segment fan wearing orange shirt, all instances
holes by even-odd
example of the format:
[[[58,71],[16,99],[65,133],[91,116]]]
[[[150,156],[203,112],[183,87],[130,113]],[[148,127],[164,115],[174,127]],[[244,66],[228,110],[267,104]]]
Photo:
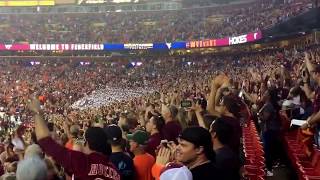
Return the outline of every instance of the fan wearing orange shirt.
[[[139,130],[138,130],[133,133],[128,135],[128,139],[130,142],[130,151],[136,156],[133,158],[136,174],[135,180],[153,180],[153,178],[151,172],[152,166],[153,166],[155,162],[155,158],[151,155],[145,152],[145,147],[148,141],[148,136],[147,132]]]
[[[74,143],[79,136],[80,131],[80,127],[77,125],[72,125],[70,128],[69,132],[67,133],[69,137],[69,139],[65,146],[67,148],[71,150],[73,150],[73,147]]]

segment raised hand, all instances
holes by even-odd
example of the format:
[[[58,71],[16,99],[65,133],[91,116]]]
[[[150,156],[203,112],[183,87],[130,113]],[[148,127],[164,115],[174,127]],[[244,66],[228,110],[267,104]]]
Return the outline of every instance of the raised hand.
[[[165,165],[170,162],[170,160],[171,150],[169,148],[161,147],[159,151],[156,159],[156,163],[158,164]]]
[[[37,114],[38,113],[41,111],[40,102],[35,96],[34,98],[33,98],[30,100],[29,101],[28,107],[31,112],[32,110],[32,112]]]
[[[216,76],[212,82],[212,87],[219,88],[224,84],[228,83],[229,82],[229,78],[225,75],[218,75],[217,78]]]
[[[306,62],[310,60],[308,52],[304,52],[304,62]]]

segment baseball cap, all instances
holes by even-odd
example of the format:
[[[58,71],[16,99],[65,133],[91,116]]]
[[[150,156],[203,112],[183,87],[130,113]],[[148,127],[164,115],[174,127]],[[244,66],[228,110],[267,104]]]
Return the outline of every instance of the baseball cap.
[[[119,126],[118,126],[114,124],[108,126],[103,130],[106,132],[108,140],[108,142],[113,143],[120,143],[122,139],[122,132]]]
[[[204,151],[208,159],[213,160],[214,160],[215,156],[213,149],[213,145],[210,132],[204,128],[202,127],[198,127],[194,126],[196,127],[189,127],[182,131],[182,132],[179,136],[179,138],[189,142],[195,145],[196,146],[202,146],[204,149]]]
[[[284,100],[282,104],[282,110],[284,110],[293,109],[295,106],[292,100]]]
[[[26,148],[24,157],[27,158],[25,157],[30,157],[37,156],[41,157],[43,156],[43,152],[39,145],[37,144],[33,144],[31,145],[30,145]]]
[[[193,144],[197,146],[207,146],[208,144],[212,144],[211,140],[211,136],[208,130],[205,129],[201,127],[188,127],[190,128],[186,128],[179,136],[179,138],[187,141],[192,143]]]
[[[141,145],[146,145],[149,138],[147,132],[140,130],[135,131],[133,134],[128,134],[127,136],[128,140],[131,140]]]
[[[107,143],[108,140],[107,135],[102,128],[98,127],[90,127],[86,130],[85,135],[85,140],[86,140],[88,144],[90,149],[104,154],[106,155],[110,155],[111,153],[111,148],[110,144]]]
[[[22,180],[28,180],[43,179],[47,179],[47,173],[48,175],[47,167],[44,161],[40,158],[36,156],[34,157],[30,157],[19,161],[17,168],[16,175],[17,179]]]
[[[191,180],[193,179],[191,171],[185,166],[166,166],[169,167],[165,169],[160,176],[160,180]]]

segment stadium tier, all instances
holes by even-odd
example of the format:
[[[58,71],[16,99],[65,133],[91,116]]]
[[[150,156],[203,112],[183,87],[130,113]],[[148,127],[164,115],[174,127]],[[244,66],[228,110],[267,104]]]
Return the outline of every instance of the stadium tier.
[[[301,0],[267,1],[262,0],[231,3],[222,5],[213,5],[210,0],[185,0],[172,2],[192,5],[174,10],[78,13],[43,13],[47,7],[37,7],[37,12],[24,14],[20,11],[0,14],[0,179],[31,180],[243,180],[320,180],[320,32],[320,10],[316,1]],[[80,1],[76,7],[97,7],[84,5],[89,1]],[[58,5],[51,8],[69,8],[74,5]],[[132,1],[128,5],[141,3]],[[0,12],[5,10],[0,6]],[[159,2],[145,2],[150,4]]]
[[[173,11],[139,12],[81,13],[65,14],[67,13],[51,14],[23,14],[19,15],[13,14],[7,15],[5,14],[0,16],[1,24],[0,40],[5,44],[11,44],[25,42],[32,44],[65,44],[76,43],[80,44],[107,43],[146,43],[163,42],[186,41],[213,39],[217,39],[227,37],[233,37],[264,29],[308,10],[312,5],[308,0],[299,0],[289,2],[284,4],[276,5],[269,2],[262,3],[262,2],[251,3],[245,7],[241,6],[233,6],[220,9],[216,7],[206,8],[198,8]]]

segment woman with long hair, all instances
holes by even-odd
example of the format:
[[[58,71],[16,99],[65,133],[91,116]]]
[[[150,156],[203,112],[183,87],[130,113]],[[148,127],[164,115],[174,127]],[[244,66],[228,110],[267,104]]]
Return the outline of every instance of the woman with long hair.
[[[266,159],[267,176],[273,176],[272,168],[275,161],[277,157],[278,149],[281,145],[280,137],[281,127],[281,122],[279,116],[279,112],[281,108],[279,104],[280,96],[279,98],[278,90],[275,88],[269,88],[265,93],[262,99],[264,103],[263,107],[260,109],[259,114],[259,118],[261,125],[261,137],[263,142]]]

